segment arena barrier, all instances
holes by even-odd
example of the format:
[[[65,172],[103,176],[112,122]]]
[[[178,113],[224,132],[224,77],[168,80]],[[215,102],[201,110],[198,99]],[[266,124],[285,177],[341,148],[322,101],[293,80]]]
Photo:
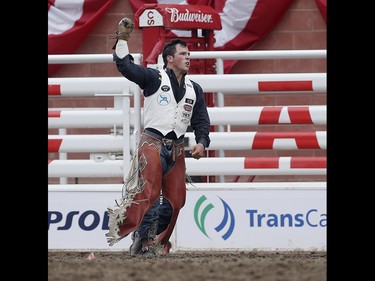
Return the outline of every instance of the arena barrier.
[[[257,106],[247,106],[233,107],[229,106],[221,107],[209,107],[208,110],[212,125],[268,125],[287,124],[326,125],[326,106],[317,106],[311,105],[309,106],[275,106],[271,107]],[[104,108],[100,109],[91,108],[81,109],[66,108],[60,110],[55,108],[48,111],[48,126],[50,129],[57,128],[110,128],[113,126],[122,126],[123,118],[123,111],[121,110]],[[130,126],[135,127],[136,114],[134,108],[130,108]],[[140,119],[143,119],[143,110],[140,108]]]
[[[122,128],[127,130],[129,134],[124,131],[122,140],[124,161],[120,164],[124,166],[117,170],[118,164],[111,161],[117,161],[110,158],[102,165],[90,165],[90,161],[81,160],[54,160],[49,163],[49,177],[58,177],[55,167],[62,170],[69,171],[61,161],[69,161],[67,165],[72,167],[71,171],[81,169],[87,163],[86,168],[89,172],[98,170],[105,171],[107,166],[110,173],[102,173],[92,172],[93,176],[119,176],[119,171],[124,179],[130,166],[131,148],[135,147],[137,138],[131,139],[130,134],[130,116],[129,97],[133,96],[136,88],[135,84],[123,78],[102,77],[100,78],[49,78],[49,89],[48,94],[53,96],[57,95],[66,97],[107,95],[121,98],[125,105],[122,111]],[[196,75],[193,79],[199,82],[205,91],[212,92],[222,89],[223,93],[234,91],[239,93],[260,94],[261,83],[271,84],[276,83],[274,88],[268,86],[267,90],[280,93],[300,91],[325,91],[325,84],[326,78],[325,74],[265,74],[261,75],[253,74],[227,75]],[[298,115],[292,107],[288,107],[286,114],[282,115],[282,107],[264,107],[258,117],[258,124],[268,119],[278,117],[276,123],[284,118],[285,122],[298,123],[304,119],[312,123],[308,107],[296,107],[306,112]],[[316,136],[309,136],[305,133],[300,133],[300,137],[291,133],[260,133],[257,138],[259,147],[272,148],[274,140],[285,140],[294,143],[298,146],[298,140],[309,138],[315,144],[315,148],[320,148]],[[209,175],[228,175],[225,163],[226,158],[222,159],[223,167],[217,171],[217,164],[208,165],[214,169],[207,170],[205,161],[217,161],[216,157],[193,163],[196,170],[203,171]],[[224,106],[220,115],[226,120],[226,116],[233,116],[233,112],[226,111]],[[316,175],[314,166],[305,165],[299,168],[312,168],[305,171]],[[52,147],[59,143],[55,138],[49,142]],[[141,110],[133,112],[135,116],[141,117]],[[55,110],[50,119],[56,119],[58,114]],[[223,141],[228,141],[228,134],[220,133],[221,137],[227,136]],[[236,115],[237,120],[244,120],[243,115]],[[247,173],[241,172],[234,175],[251,174],[247,168]],[[190,171],[190,161],[187,161],[187,171]],[[238,89],[231,88],[227,85],[237,85]],[[134,128],[135,131],[140,132],[142,128]],[[89,173],[82,173],[86,177],[90,177]],[[63,173],[59,175],[67,177],[70,175]],[[71,177],[77,177],[77,173],[72,173]],[[314,163],[315,157],[310,157]],[[249,118],[244,121],[249,123]],[[262,83],[258,79],[263,79]]]
[[[210,147],[211,150],[238,150],[261,149],[291,150],[296,149],[326,149],[326,131],[317,131],[315,132],[214,132],[210,133],[211,142]],[[122,151],[124,138],[120,135],[48,135],[48,152],[109,152]],[[188,150],[195,142],[193,133],[188,133],[184,136],[188,139],[184,150]],[[134,145],[134,140],[130,142]],[[134,150],[135,147],[130,148]]]
[[[95,184],[95,177],[121,178],[125,181],[132,153],[139,139],[143,117],[139,87],[122,77],[75,77],[71,78],[48,78],[48,97],[113,97],[114,108],[48,108],[48,129],[59,129],[59,134],[48,135],[48,153],[58,153],[59,159],[48,159],[48,178],[60,178],[60,184],[48,184],[49,206],[48,217],[49,233],[49,249],[80,249],[125,250],[131,243],[128,237],[122,242],[110,248],[106,242],[107,222],[106,208],[114,205],[121,195],[122,184]],[[197,183],[188,187],[187,201],[172,237],[173,250],[213,250],[240,249],[273,250],[277,249],[326,250],[326,214],[326,181],[309,181],[305,182],[237,182]],[[226,107],[219,98],[219,107],[208,108],[212,126],[227,126],[228,132],[220,130],[211,133],[211,150],[219,150],[219,157],[209,157],[198,160],[186,158],[187,173],[199,176],[216,175],[222,177],[226,175],[250,176],[263,175],[277,176],[288,175],[326,176],[326,156],[241,157],[225,157],[223,150],[239,151],[256,150],[290,150],[299,151],[311,149],[326,150],[326,132],[321,130],[269,132],[230,132],[230,125],[256,126],[269,125],[326,126],[326,105],[280,106],[250,106]],[[288,93],[293,94],[326,92],[326,73],[248,74],[222,74],[222,59],[325,58],[325,50],[309,51],[254,51],[232,52],[192,52],[191,58],[217,58],[218,75],[190,75],[192,79],[200,83],[205,92],[213,92],[220,96],[228,94],[267,94]],[[75,63],[112,62],[112,55],[49,55],[49,63]],[[64,134],[67,128],[111,128],[112,134]],[[87,184],[66,184],[65,178],[90,177],[94,182]],[[67,153],[90,153],[90,159],[67,159]],[[185,150],[194,143],[193,133],[186,133]],[[135,59],[139,64],[140,54],[134,54]],[[191,234],[197,238],[191,245]],[[130,107],[130,98],[134,106]]]

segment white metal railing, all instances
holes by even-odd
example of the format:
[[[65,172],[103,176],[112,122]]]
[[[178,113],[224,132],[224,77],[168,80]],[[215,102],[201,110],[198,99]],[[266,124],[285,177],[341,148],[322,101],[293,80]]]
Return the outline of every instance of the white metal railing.
[[[191,59],[211,59],[234,60],[256,60],[279,59],[325,59],[327,54],[326,50],[264,50],[260,51],[191,51]],[[75,55],[66,54],[64,55],[48,55],[48,64],[71,64],[94,63],[108,63],[113,62],[113,54],[73,54]],[[141,54],[131,53],[135,60],[140,61],[141,57]]]
[[[289,124],[299,124],[326,125],[326,115],[327,111],[325,105],[311,105],[309,106],[237,106],[215,107],[208,107],[208,111],[212,125],[242,125]],[[48,110],[48,128],[110,128],[114,126],[121,126],[123,115],[122,110],[104,108],[100,109],[84,108],[54,108]],[[130,126],[136,127],[135,121],[139,117],[143,121],[143,110],[140,111],[140,116],[136,116],[135,108],[130,108]],[[278,120],[274,119],[275,114],[280,116]]]
[[[230,182],[232,183],[194,183],[194,185],[187,184],[187,190],[191,189],[203,191],[222,190],[283,190],[287,189],[290,190],[326,190],[326,182],[246,182],[236,183]],[[48,187],[48,192],[116,192],[121,193],[124,184],[73,184],[49,184]]]
[[[122,146],[125,159],[79,160],[55,160],[49,162],[49,177],[112,177],[125,176],[130,165],[130,152],[138,141],[141,130],[142,110],[140,100],[140,90],[138,86],[122,77],[75,77],[73,78],[48,78],[49,96],[74,97],[106,96],[116,98],[118,107],[107,109],[49,109],[48,125],[50,129],[57,128],[101,128],[118,126],[124,129],[123,135],[91,136],[78,135],[74,136],[49,135],[49,143],[55,152],[115,152]],[[299,50],[297,51],[262,51],[218,52],[214,51],[198,52],[191,52],[191,59],[216,58],[218,75],[189,75],[191,79],[199,83],[206,92],[215,92],[219,96],[223,94],[309,93],[326,92],[326,73],[245,74],[223,74],[223,59],[247,60],[252,59],[283,59],[326,58],[326,50]],[[226,125],[231,124],[244,125],[279,124],[303,124],[326,125],[326,106],[316,106],[234,107],[224,107],[223,102],[219,102],[218,107],[208,109],[212,125]],[[277,168],[245,168],[246,157],[210,157],[197,161],[187,158],[186,165],[188,174],[202,175],[326,175],[326,157],[303,157],[303,165],[297,168],[291,166],[298,158],[292,157],[277,157]],[[302,134],[278,136],[274,133],[265,137],[273,139],[272,145],[262,147],[257,140],[256,132],[237,132],[227,133],[220,131],[211,133],[212,142],[210,149],[229,149],[233,150],[254,149],[310,149],[305,140],[303,145],[298,145],[298,140]],[[112,62],[112,54],[98,55],[48,55],[48,64],[55,64]],[[317,131],[308,137],[307,143],[314,143],[314,149],[326,149],[326,131]],[[267,110],[278,111],[279,115],[277,120],[267,118]],[[302,114],[290,114],[295,110],[304,113],[304,123],[293,119]],[[134,97],[134,108],[129,107],[129,96]],[[193,133],[186,133],[189,143],[193,143]],[[140,54],[132,54],[138,64],[141,58]],[[263,166],[269,160],[258,159]],[[130,137],[130,126],[135,130]]]
[[[209,150],[250,150],[263,149],[286,150],[309,149],[326,149],[326,131],[318,131],[314,132],[210,132],[211,143]],[[96,152],[100,153],[105,152],[122,152],[124,139],[123,135],[115,135],[48,135],[48,152]],[[195,137],[193,133],[189,132],[184,135],[187,140],[185,151],[195,144]],[[135,141],[130,141],[131,147],[131,151],[134,151]]]
[[[190,78],[200,84],[205,92],[220,92],[228,94],[250,94],[273,93],[279,93],[326,92],[326,73],[280,73],[276,74],[216,74],[194,75],[189,75]],[[121,92],[124,86],[129,86],[131,91],[134,92],[136,85],[123,77],[75,77],[73,78],[48,78],[49,87],[55,91],[58,87],[60,92],[57,92],[59,96],[85,96],[110,95]]]
[[[264,158],[228,157],[212,157],[210,158],[202,158],[198,161],[192,158],[186,158],[186,173],[190,175],[204,176],[211,175],[326,175],[326,157],[270,157]],[[48,168],[48,177],[122,177],[125,172],[122,160],[108,160],[104,159],[99,161],[93,160],[54,160],[49,163]],[[297,162],[301,164],[295,166],[292,165]],[[249,164],[247,167],[247,162],[255,164],[253,165]]]

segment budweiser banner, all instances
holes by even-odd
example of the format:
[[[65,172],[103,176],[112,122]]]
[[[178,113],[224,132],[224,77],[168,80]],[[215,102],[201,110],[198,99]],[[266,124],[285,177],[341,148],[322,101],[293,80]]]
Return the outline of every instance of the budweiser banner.
[[[146,5],[141,7],[135,14],[135,23],[137,27],[163,26],[167,29],[171,28],[176,29],[199,29],[218,30],[222,29],[220,17],[216,11],[209,6],[195,5],[185,6],[187,5],[159,4],[152,5]],[[139,23],[136,21],[139,15]],[[163,18],[163,14],[168,15]],[[152,17],[150,17],[150,13],[152,13]]]
[[[134,13],[135,13],[145,4],[171,4],[171,20],[179,20],[182,25],[183,20],[194,17],[198,25],[204,22],[211,24],[211,21],[215,21],[216,15],[197,11],[189,14],[179,14],[173,9],[174,5],[184,4],[189,6],[196,5],[208,6],[216,10],[221,22],[221,29],[217,29],[213,26],[215,39],[214,50],[249,50],[260,40],[268,34],[280,21],[294,0],[248,0],[244,1],[224,0],[189,0],[185,1],[177,0],[128,0]],[[102,17],[106,11],[116,0],[48,0],[48,54],[74,54],[75,52]],[[316,0],[316,4],[324,20],[326,20],[326,0]],[[235,61],[225,61],[226,72],[227,74]],[[181,30],[170,30],[177,36],[182,35],[187,31]],[[54,72],[54,65],[49,65],[49,76]]]

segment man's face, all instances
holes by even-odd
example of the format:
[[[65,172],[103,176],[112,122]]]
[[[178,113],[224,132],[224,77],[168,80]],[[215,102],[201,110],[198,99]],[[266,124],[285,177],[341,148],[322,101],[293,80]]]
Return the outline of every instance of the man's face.
[[[173,58],[171,58],[171,63],[172,67],[171,68],[176,72],[188,72],[190,65],[190,53],[188,49],[189,48],[184,47],[179,44],[177,44],[176,47],[176,52]]]

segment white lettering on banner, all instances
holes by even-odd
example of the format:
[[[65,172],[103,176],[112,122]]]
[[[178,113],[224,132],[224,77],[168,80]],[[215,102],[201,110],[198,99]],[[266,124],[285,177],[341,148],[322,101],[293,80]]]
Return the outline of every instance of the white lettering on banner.
[[[171,14],[170,21],[173,22],[200,22],[211,23],[213,22],[211,14],[207,14],[200,12],[196,13],[192,13],[187,9],[185,9],[186,13],[184,13],[180,12],[177,8],[165,8],[165,12],[166,11]]]

